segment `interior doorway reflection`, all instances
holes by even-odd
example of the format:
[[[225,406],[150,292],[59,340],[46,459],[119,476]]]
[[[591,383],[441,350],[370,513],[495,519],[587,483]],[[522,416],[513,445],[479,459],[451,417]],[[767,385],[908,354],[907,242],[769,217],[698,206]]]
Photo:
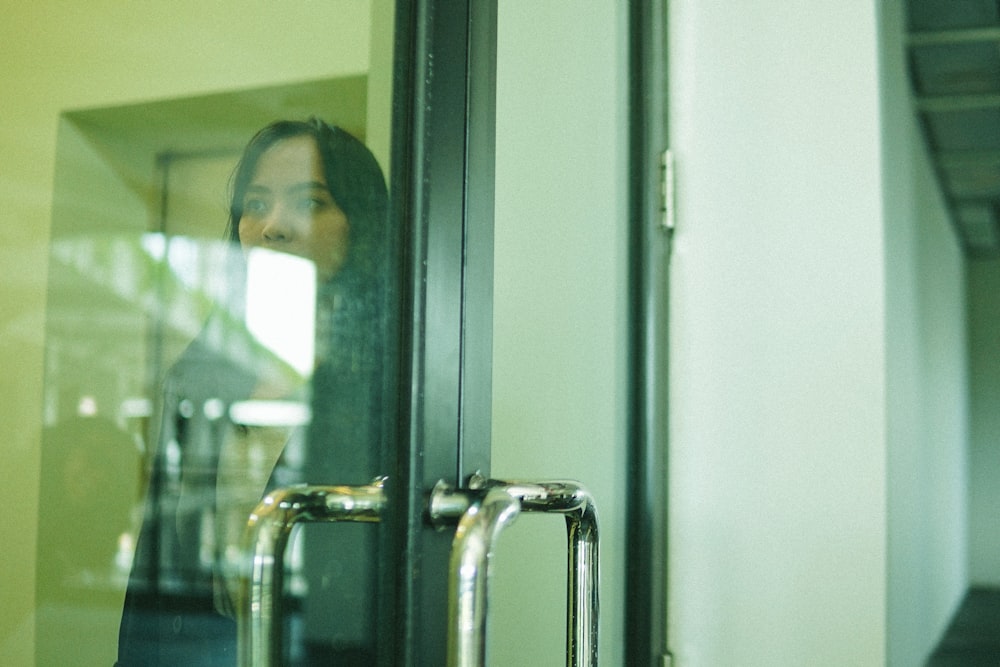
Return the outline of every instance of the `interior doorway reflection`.
[[[122,664],[235,664],[235,624],[222,565],[239,568],[241,521],[227,523],[220,518],[220,497],[251,509],[256,500],[238,497],[249,479],[257,500],[269,486],[306,481],[367,481],[379,471],[386,438],[375,417],[386,380],[372,364],[385,350],[375,351],[390,299],[385,292],[388,257],[377,256],[365,223],[385,231],[387,204],[381,165],[354,137],[348,143],[378,174],[381,201],[371,221],[352,213],[354,249],[367,253],[365,279],[355,270],[340,271],[340,282],[316,279],[317,260],[267,248],[240,247],[238,234],[224,239],[230,181],[243,142],[270,117],[335,118],[338,137],[365,136],[367,80],[360,76],[116,108],[66,113],[61,120],[51,252],[43,449],[37,595],[39,662],[47,665],[75,641],[90,644],[98,628],[111,651],[126,589]],[[287,562],[290,621],[289,664],[306,664],[336,654],[370,662],[374,636],[374,531],[337,525],[336,557],[317,557],[331,551],[331,526],[299,530]],[[330,605],[350,610],[331,631]],[[323,601],[309,592],[338,589]],[[220,461],[239,473],[218,475]],[[344,288],[349,275],[364,290]],[[314,191],[302,200],[313,207]]]

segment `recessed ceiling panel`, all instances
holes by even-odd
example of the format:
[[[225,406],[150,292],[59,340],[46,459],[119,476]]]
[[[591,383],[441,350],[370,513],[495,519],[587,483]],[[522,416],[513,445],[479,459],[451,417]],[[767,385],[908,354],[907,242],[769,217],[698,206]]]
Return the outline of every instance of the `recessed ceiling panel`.
[[[1000,88],[1000,51],[995,43],[983,41],[979,42],[917,46],[912,49],[912,59],[916,93],[923,95],[950,95],[999,92]]]
[[[933,150],[939,152],[945,151],[1000,150],[1000,107],[926,113],[925,116],[930,135],[929,139]]]
[[[907,7],[909,30],[916,31],[979,27],[1000,23],[1000,11],[995,0],[909,0]]]

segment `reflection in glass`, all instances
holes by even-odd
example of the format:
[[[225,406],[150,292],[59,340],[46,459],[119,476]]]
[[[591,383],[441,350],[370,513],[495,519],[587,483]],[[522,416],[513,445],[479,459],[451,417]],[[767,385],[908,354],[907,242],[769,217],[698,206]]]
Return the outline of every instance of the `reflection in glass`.
[[[251,510],[269,490],[301,483],[363,483],[376,475],[384,439],[379,402],[384,383],[387,222],[386,186],[371,152],[346,132],[317,120],[271,124],[253,138],[235,169],[229,215],[230,248],[205,278],[222,291],[219,303],[200,332],[166,373],[156,451],[122,619],[119,665],[235,664],[235,619],[243,561],[242,539]],[[349,526],[310,526],[300,530],[288,562],[288,631],[301,640],[292,642],[287,664],[368,664],[374,660],[374,532]],[[193,247],[167,249],[168,267],[206,266]]]
[[[387,343],[393,299],[385,180],[372,153],[347,131],[318,120],[273,123],[255,136],[241,157],[219,151],[207,156],[212,177],[200,186],[222,193],[230,186],[230,202],[213,213],[166,198],[175,163],[161,159],[163,204],[147,193],[135,200],[132,183],[120,197],[117,175],[102,173],[100,166],[81,171],[73,160],[57,181],[68,185],[55,213],[47,331],[46,408],[40,507],[38,578],[40,664],[58,664],[66,652],[46,654],[52,638],[81,637],[120,618],[119,665],[235,665],[235,611],[244,556],[240,545],[251,509],[270,489],[297,484],[365,484],[385,470],[392,375]],[[286,665],[371,664],[375,661],[377,527],[341,524],[297,528],[286,561]],[[162,220],[178,210],[197,210],[209,232],[173,234],[169,227],[197,228],[193,219],[152,231],[134,226],[135,212],[158,209]],[[91,151],[70,126],[63,142],[74,156]]]

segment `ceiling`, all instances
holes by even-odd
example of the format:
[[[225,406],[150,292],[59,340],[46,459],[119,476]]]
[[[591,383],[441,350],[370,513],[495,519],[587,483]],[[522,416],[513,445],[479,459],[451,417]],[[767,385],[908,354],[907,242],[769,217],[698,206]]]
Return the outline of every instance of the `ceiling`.
[[[954,222],[967,254],[971,258],[1000,259],[1000,61],[1000,0],[907,0],[908,54],[916,108],[921,120],[941,186],[950,206]]]

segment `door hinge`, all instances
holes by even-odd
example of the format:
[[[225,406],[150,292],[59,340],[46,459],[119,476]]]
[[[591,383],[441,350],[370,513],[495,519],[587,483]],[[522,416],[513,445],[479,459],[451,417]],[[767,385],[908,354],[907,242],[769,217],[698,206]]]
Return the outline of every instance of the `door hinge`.
[[[673,152],[669,148],[662,151],[660,158],[660,192],[661,212],[660,229],[664,232],[669,234],[675,230],[676,224],[675,189],[675,169]]]

